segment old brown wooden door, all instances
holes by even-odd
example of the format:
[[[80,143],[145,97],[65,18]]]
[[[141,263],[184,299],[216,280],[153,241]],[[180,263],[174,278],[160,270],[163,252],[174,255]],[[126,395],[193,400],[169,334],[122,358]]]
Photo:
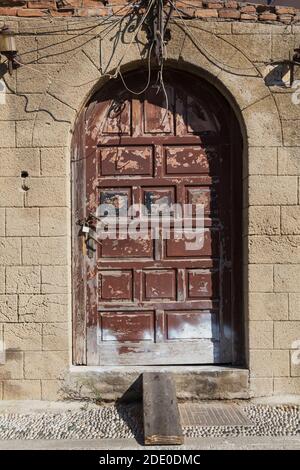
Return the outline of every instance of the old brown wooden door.
[[[107,85],[91,101],[82,120],[80,132],[85,134],[84,142],[77,154],[77,179],[80,183],[76,203],[85,195],[86,205],[79,209],[77,216],[86,217],[96,213],[99,203],[107,203],[119,208],[131,204],[144,204],[150,213],[152,203],[203,203],[205,207],[205,236],[203,248],[191,251],[187,247],[186,240],[172,238],[168,240],[120,239],[96,241],[91,238],[88,242],[88,252],[84,254],[81,241],[77,242],[77,255],[75,266],[80,279],[75,285],[75,343],[79,344],[77,351],[77,362],[92,365],[125,365],[229,363],[237,360],[238,337],[242,320],[239,301],[240,279],[239,214],[241,197],[236,180],[241,178],[238,160],[242,155],[234,156],[239,138],[238,133],[232,134],[234,118],[229,107],[205,81],[174,71],[165,74],[167,100],[163,91],[157,88],[155,73],[149,89],[140,95],[128,92],[120,81]],[[136,73],[126,76],[128,87],[137,91],[144,87],[146,73]],[[98,237],[92,229],[93,238]]]

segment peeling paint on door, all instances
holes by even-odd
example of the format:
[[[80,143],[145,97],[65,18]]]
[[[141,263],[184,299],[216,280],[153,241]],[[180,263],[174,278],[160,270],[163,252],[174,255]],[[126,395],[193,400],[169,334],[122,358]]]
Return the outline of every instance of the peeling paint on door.
[[[95,249],[89,260],[84,259],[86,270],[85,276],[87,301],[87,363],[105,365],[229,363],[235,358],[235,329],[234,316],[239,314],[237,289],[241,278],[238,239],[236,228],[240,193],[234,187],[234,174],[240,175],[241,165],[233,160],[231,124],[234,115],[224,100],[202,80],[199,86],[187,87],[184,73],[166,73],[169,102],[167,111],[164,93],[156,93],[154,75],[149,89],[138,98],[123,89],[121,83],[114,82],[95,95],[86,111],[85,133],[86,171],[86,213],[95,212],[99,203],[112,204],[118,214],[132,204],[144,204],[150,214],[155,204],[162,213],[173,204],[204,204],[204,243],[191,251],[189,238],[176,239],[176,231],[172,225],[170,240],[145,238],[105,239],[95,245]],[[128,84],[135,88],[144,75],[128,74]],[[193,222],[195,215],[194,210],[190,216]]]

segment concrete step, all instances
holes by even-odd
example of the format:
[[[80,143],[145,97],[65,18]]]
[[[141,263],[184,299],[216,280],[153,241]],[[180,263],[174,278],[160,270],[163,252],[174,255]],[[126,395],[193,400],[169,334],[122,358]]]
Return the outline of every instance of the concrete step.
[[[212,366],[169,366],[159,367],[155,366],[123,367],[104,367],[100,368],[79,366],[73,366],[65,379],[64,390],[64,397],[72,399],[96,399],[110,401],[122,399],[128,402],[142,398],[142,382],[141,377],[143,372],[167,372],[174,375],[178,400],[240,399],[249,399],[249,370],[240,368]]]

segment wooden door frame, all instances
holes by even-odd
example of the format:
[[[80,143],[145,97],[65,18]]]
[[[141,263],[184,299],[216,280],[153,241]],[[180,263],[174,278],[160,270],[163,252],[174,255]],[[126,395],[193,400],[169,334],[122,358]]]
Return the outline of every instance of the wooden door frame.
[[[71,149],[72,227],[72,313],[73,365],[87,365],[87,346],[89,341],[95,341],[96,334],[87,336],[87,302],[86,257],[82,256],[83,239],[81,235],[80,223],[86,216],[86,162],[89,156],[85,153],[86,143],[86,119],[88,106],[99,91],[97,91],[92,97],[80,113],[76,122],[73,134]],[[231,123],[230,134],[235,137],[231,139],[230,153],[233,185],[231,193],[231,203],[234,211],[236,211],[234,228],[231,233],[236,255],[234,259],[234,267],[231,280],[234,286],[232,290],[232,324],[233,338],[232,342],[233,352],[233,365],[244,365],[245,357],[245,342],[244,338],[245,324],[245,317],[243,311],[243,281],[242,276],[243,272],[242,229],[242,183],[242,168],[243,142],[241,128],[232,107],[218,89],[206,80],[188,72],[180,70],[174,70],[175,73],[188,75],[191,80],[202,81],[212,90],[216,97],[216,101],[223,103],[231,115]],[[137,69],[129,74],[140,73]]]
[[[84,203],[86,191],[85,186],[86,173],[85,148],[85,108],[81,112],[77,121],[73,135],[71,150],[71,189],[72,193],[71,197],[72,205],[72,285],[72,363],[75,365],[87,365],[86,354],[86,288],[85,284],[86,272],[86,264],[82,256],[82,240],[80,223],[85,217],[85,205]]]

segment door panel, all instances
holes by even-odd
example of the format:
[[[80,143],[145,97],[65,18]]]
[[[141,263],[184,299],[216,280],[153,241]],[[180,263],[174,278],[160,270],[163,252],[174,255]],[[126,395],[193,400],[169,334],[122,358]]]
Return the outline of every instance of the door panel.
[[[147,175],[151,176],[153,172],[152,149],[151,147],[135,146],[128,146],[126,147],[108,147],[100,149],[100,156],[101,174],[102,176],[117,175]]]
[[[202,338],[213,339],[218,339],[218,325],[215,314],[201,311],[192,311],[182,312],[175,311],[171,312],[167,312],[166,318],[167,324],[167,337],[169,340],[194,339],[194,340]]]
[[[132,301],[133,289],[133,270],[113,270],[111,271],[103,271],[99,272],[98,282],[99,290],[99,301],[112,302],[117,300]]]
[[[99,329],[99,333],[101,330],[101,340],[106,341],[128,342],[143,341],[154,341],[154,315],[152,311],[135,313],[135,312],[119,311],[117,312],[105,312],[101,313],[101,326]]]
[[[197,95],[186,91],[179,73],[167,76],[168,110],[164,93],[156,91],[154,77],[149,89],[138,98],[116,85],[97,96],[86,111],[86,215],[92,219],[100,204],[110,204],[116,212],[117,217],[123,217],[130,204],[144,204],[148,215],[167,213],[173,205],[193,204],[193,211],[188,217],[195,227],[195,204],[204,204],[204,245],[193,244],[188,236],[179,237],[171,214],[170,239],[163,239],[162,230],[158,230],[156,240],[150,230],[146,231],[146,236],[98,239],[95,224],[90,225],[92,247],[84,257],[86,269],[85,281],[86,295],[87,363],[91,365],[119,365],[228,363],[233,360],[233,261],[235,251],[232,234],[235,229],[232,188],[233,183],[228,108],[224,114],[228,118],[221,124],[222,114],[215,98],[204,90]],[[140,80],[138,76],[131,76],[132,85]],[[117,227],[116,236],[122,228]],[[134,222],[134,214],[129,222]]]
[[[188,146],[186,145],[182,147],[177,146],[175,147],[169,147],[165,148],[165,154],[166,174],[168,175],[179,174],[177,175],[185,174],[189,175],[198,174],[209,174],[213,167],[216,166],[216,162],[210,164],[210,156],[204,149],[199,146]]]

